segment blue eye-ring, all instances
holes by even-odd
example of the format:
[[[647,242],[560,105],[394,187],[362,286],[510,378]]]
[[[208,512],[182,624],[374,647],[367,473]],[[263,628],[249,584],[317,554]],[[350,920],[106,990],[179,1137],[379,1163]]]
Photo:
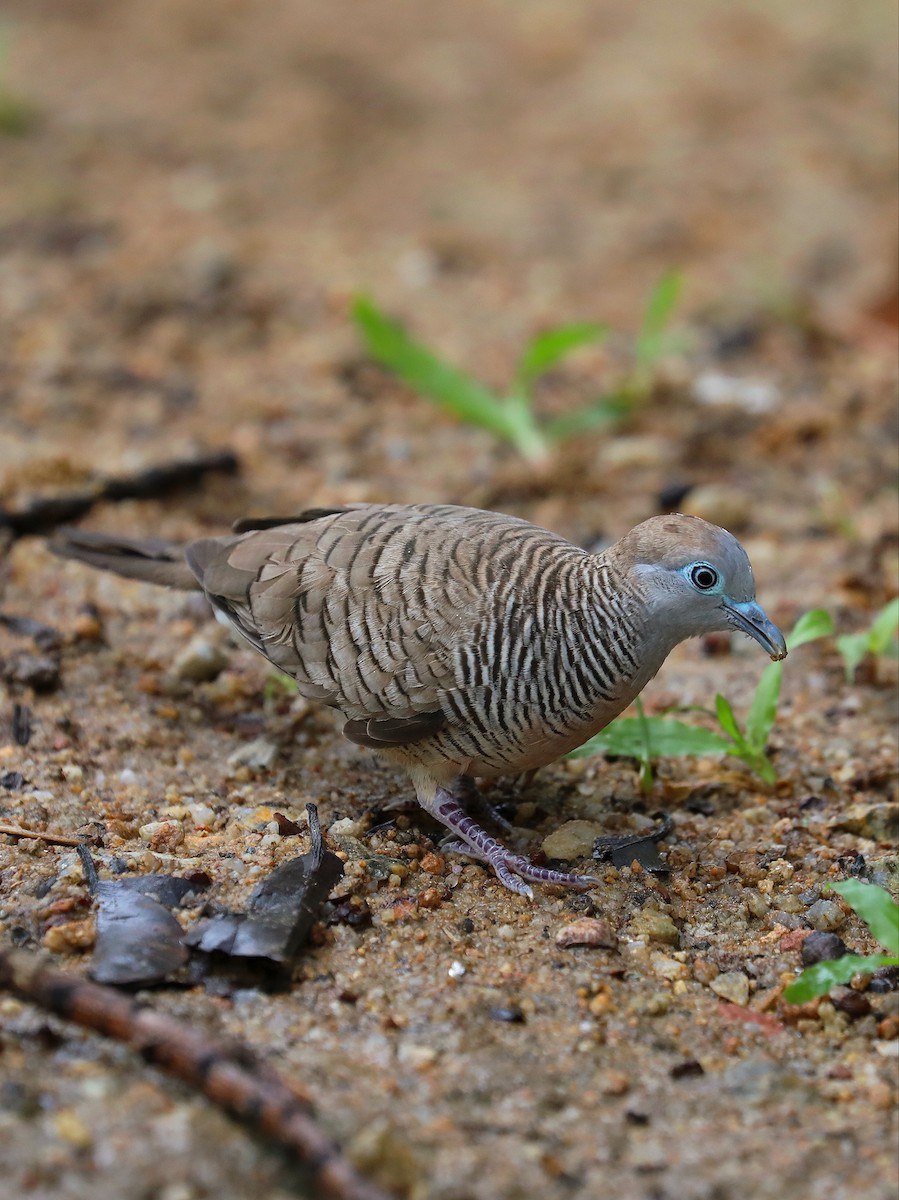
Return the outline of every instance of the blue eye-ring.
[[[712,590],[718,585],[720,578],[719,572],[709,564],[704,562],[699,562],[692,565],[689,570],[689,580],[699,591],[708,592]]]

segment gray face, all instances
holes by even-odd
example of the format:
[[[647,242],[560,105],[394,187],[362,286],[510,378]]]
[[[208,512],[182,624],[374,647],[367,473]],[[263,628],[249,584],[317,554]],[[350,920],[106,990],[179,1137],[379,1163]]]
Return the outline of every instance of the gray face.
[[[750,562],[743,547],[729,532],[693,517],[676,516],[653,518],[631,532],[614,548],[632,559],[629,568],[644,593],[654,630],[672,645],[687,638],[713,632],[737,629],[749,634],[775,661],[787,655],[783,636],[755,600],[755,586]]]

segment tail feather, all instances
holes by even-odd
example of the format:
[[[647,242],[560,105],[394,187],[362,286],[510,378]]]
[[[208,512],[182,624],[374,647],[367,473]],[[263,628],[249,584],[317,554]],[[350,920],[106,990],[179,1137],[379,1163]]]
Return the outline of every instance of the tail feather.
[[[201,585],[185,561],[183,547],[160,539],[141,539],[73,529],[60,529],[57,540],[48,543],[48,548],[59,557],[70,559],[135,580],[187,590],[202,590]]]

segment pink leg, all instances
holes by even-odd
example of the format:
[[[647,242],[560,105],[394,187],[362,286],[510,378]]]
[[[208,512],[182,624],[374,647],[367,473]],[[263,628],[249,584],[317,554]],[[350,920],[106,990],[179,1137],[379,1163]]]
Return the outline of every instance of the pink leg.
[[[466,812],[453,794],[439,787],[432,803],[425,806],[430,813],[456,835],[461,844],[453,843],[451,849],[460,850],[488,863],[505,886],[516,893],[533,897],[529,882],[555,884],[567,887],[588,888],[595,886],[599,881],[589,876],[581,876],[534,866],[525,857],[514,854],[492,837]]]

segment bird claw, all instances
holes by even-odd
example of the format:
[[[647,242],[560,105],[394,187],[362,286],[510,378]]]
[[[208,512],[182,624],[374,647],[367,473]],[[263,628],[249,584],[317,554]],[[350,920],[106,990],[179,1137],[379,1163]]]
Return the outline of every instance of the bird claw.
[[[598,884],[599,880],[590,876],[580,876],[533,865],[526,857],[514,854],[492,837],[467,814],[455,796],[443,789],[439,789],[432,806],[428,805],[428,810],[457,836],[440,847],[446,852],[462,853],[490,865],[500,882],[508,889],[533,900],[532,883],[555,885],[571,888],[588,889]]]

